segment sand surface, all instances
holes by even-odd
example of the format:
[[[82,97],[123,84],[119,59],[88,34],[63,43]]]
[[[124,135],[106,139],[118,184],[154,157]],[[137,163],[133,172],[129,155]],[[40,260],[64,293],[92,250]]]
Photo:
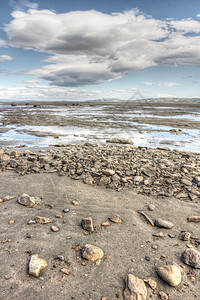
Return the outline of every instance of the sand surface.
[[[164,291],[169,295],[169,299],[178,300],[185,300],[200,299],[200,290],[199,271],[185,265],[180,258],[182,253],[186,248],[186,244],[194,243],[195,239],[183,242],[177,238],[181,230],[188,230],[193,237],[199,238],[199,223],[187,223],[187,217],[193,215],[200,215],[199,200],[191,202],[184,202],[172,197],[160,199],[139,195],[132,190],[124,189],[120,192],[102,187],[86,185],[81,181],[73,180],[66,176],[59,176],[55,174],[33,174],[20,176],[10,170],[0,173],[1,192],[0,199],[10,194],[19,197],[23,192],[33,196],[43,197],[43,203],[32,208],[28,208],[18,204],[16,199],[0,203],[0,232],[1,238],[0,267],[0,299],[27,299],[31,300],[40,299],[68,299],[85,300],[89,299],[98,300],[105,296],[108,300],[123,299],[124,279],[127,274],[131,273],[143,279],[151,277],[158,283],[158,289],[154,291],[148,287],[148,299],[160,299],[157,292]],[[184,272],[181,284],[177,287],[171,287],[156,275],[156,267],[165,264],[171,260],[182,266]],[[100,247],[104,250],[105,255],[99,264],[81,259],[80,251],[78,246],[82,247],[86,242]],[[37,254],[48,261],[48,267],[42,271],[39,279],[28,275],[28,264],[31,254]],[[171,229],[160,229],[152,226],[137,212],[141,210],[153,219],[160,218],[173,222],[175,226]],[[43,216],[51,218],[54,225],[58,225],[61,231],[55,232],[50,231],[50,224],[36,224],[28,225],[27,222],[36,216]],[[81,228],[81,218],[93,216],[95,232],[91,234]],[[122,224],[113,224],[104,230],[100,223],[108,220],[116,212],[123,220]],[[163,238],[155,238],[151,234],[161,231],[165,234]],[[70,274],[65,276],[59,270],[65,267],[70,270]],[[154,211],[147,210],[147,205],[151,203],[156,206]],[[62,254],[65,258],[65,263],[55,258]],[[79,201],[79,206],[75,206],[70,203],[74,200]],[[158,250],[153,250],[152,245],[158,245]],[[175,238],[170,238],[167,234],[175,234]],[[62,212],[66,208],[71,210],[67,213]],[[55,218],[56,214],[62,215],[62,218]],[[149,257],[150,261],[145,260],[145,256]],[[32,237],[27,239],[27,235]],[[49,205],[53,205],[52,209]]]

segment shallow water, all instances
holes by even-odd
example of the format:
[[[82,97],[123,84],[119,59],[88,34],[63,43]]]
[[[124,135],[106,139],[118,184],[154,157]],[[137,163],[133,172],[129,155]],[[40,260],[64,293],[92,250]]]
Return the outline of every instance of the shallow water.
[[[29,146],[45,146],[59,144],[79,143],[88,141],[91,142],[103,142],[113,137],[123,137],[131,139],[136,146],[145,146],[156,147],[160,146],[169,148],[195,152],[200,152],[200,130],[195,128],[182,128],[182,131],[173,133],[169,130],[177,128],[174,122],[177,120],[194,121],[200,122],[200,109],[187,108],[165,107],[146,106],[136,107],[130,110],[125,107],[115,107],[112,105],[98,105],[92,106],[88,105],[80,106],[60,106],[46,105],[39,108],[34,108],[33,105],[22,105],[13,107],[9,105],[0,105],[0,145],[7,146],[11,145],[14,146],[25,144]],[[148,124],[148,118],[154,118],[159,119],[160,125],[155,125]],[[163,120],[171,118],[171,126],[162,125]],[[72,121],[76,124],[63,126],[63,120]],[[147,118],[147,122],[140,123],[141,118]],[[43,125],[39,124],[40,120],[45,120]],[[11,124],[6,124],[5,121],[11,121]],[[29,123],[31,115],[31,126]],[[19,118],[23,116],[23,121]],[[51,123],[57,119],[57,122]],[[14,122],[12,116],[15,117]]]

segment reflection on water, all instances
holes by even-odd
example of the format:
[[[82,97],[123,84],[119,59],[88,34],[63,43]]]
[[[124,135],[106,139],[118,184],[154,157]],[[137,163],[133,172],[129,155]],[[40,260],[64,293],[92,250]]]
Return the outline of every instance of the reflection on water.
[[[195,152],[200,152],[200,130],[196,129],[182,129],[182,131],[173,133],[169,131],[173,128],[173,119],[179,119],[188,121],[200,121],[200,111],[188,109],[187,112],[183,109],[179,108],[178,113],[174,114],[175,107],[165,109],[164,107],[139,107],[132,110],[128,110],[113,109],[113,106],[106,105],[94,106],[69,106],[65,107],[61,106],[53,106],[47,105],[38,109],[31,106],[24,105],[20,107],[24,114],[27,112],[36,117],[42,114],[49,119],[54,118],[55,115],[78,120],[91,120],[95,125],[97,121],[101,121],[101,126],[89,126],[77,124],[77,126],[51,126],[47,125],[43,126],[12,124],[3,125],[1,121],[6,112],[14,113],[17,108],[6,105],[0,106],[0,145],[13,145],[13,146],[25,144],[32,146],[46,146],[56,144],[65,144],[85,142],[103,142],[112,137],[123,137],[132,139],[136,146],[145,146],[156,147],[160,146],[169,148]],[[140,124],[136,121],[132,121],[132,119],[141,117],[165,119],[166,118],[172,118],[172,126]],[[121,124],[127,126],[114,126],[110,126],[113,124]],[[171,114],[167,115],[168,110]]]

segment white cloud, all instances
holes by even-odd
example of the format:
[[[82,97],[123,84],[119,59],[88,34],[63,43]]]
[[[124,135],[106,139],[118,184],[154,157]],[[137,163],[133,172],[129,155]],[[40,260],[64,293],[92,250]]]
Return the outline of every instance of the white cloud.
[[[6,55],[0,55],[0,62],[4,62],[13,60],[13,57]]]
[[[177,21],[171,20],[162,21],[149,17],[143,15],[136,10],[126,11],[121,13],[105,14],[94,10],[86,11],[76,11],[60,14],[47,10],[30,9],[26,12],[20,10],[12,12],[13,21],[4,28],[7,35],[10,46],[33,50],[50,54],[49,58],[45,60],[46,65],[40,68],[34,70],[30,70],[29,74],[35,75],[47,80],[53,85],[70,87],[96,84],[119,78],[131,71],[148,68],[148,67],[173,64],[186,64],[200,67],[200,28],[200,22],[190,19]]]
[[[170,94],[157,94],[157,98],[177,98],[177,96]]]
[[[38,8],[38,4],[27,0],[9,0],[9,3],[12,8],[16,10],[24,10],[26,8],[36,9]]]
[[[179,83],[170,81],[168,82],[156,81],[158,82],[143,82],[144,85],[147,85],[152,86],[150,85],[162,86],[171,87],[179,85]]]

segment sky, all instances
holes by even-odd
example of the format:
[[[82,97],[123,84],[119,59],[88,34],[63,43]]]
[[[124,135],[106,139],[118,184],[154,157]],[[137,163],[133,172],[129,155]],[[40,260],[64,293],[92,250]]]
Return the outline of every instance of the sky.
[[[39,101],[56,100],[89,100],[105,98],[115,98],[124,100],[144,98],[170,97],[193,98],[200,97],[200,0],[194,0],[70,0],[42,0],[38,1],[20,0],[0,0],[0,100],[9,101],[35,100]]]

